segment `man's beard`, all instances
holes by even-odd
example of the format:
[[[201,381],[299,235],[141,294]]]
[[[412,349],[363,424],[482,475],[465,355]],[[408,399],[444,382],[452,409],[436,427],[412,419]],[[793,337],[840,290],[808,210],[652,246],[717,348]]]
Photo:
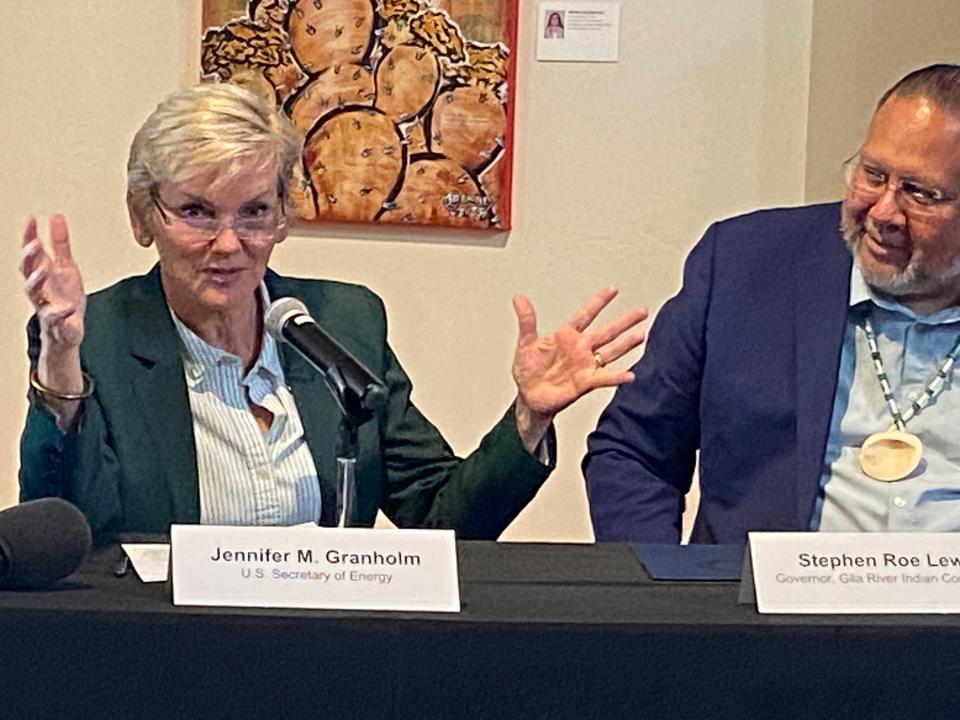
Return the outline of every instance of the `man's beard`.
[[[863,265],[860,260],[859,248],[866,232],[864,220],[855,220],[845,206],[842,211],[841,228],[845,243],[866,282],[873,288],[893,297],[938,295],[946,288],[955,284],[960,275],[960,256],[950,265],[934,274],[923,268],[923,255],[914,251],[904,269],[892,275],[879,275]]]

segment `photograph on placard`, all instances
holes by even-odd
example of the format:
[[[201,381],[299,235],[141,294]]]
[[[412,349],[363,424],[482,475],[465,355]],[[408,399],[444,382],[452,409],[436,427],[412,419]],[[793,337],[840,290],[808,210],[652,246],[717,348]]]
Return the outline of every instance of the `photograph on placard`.
[[[553,10],[549,8],[545,10],[545,17],[543,37],[546,39],[564,39],[564,11]]]

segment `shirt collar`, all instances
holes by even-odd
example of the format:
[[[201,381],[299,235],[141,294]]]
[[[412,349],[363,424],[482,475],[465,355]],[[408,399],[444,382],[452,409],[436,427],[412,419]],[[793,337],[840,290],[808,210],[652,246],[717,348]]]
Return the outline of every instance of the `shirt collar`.
[[[195,333],[180,320],[168,303],[168,309],[182,343],[184,365],[190,387],[195,387],[202,379],[204,375],[222,365],[240,363],[240,357],[211,345]],[[244,380],[255,376],[262,371],[275,380],[283,377],[276,340],[264,328],[259,356]],[[271,302],[265,282],[261,282],[259,290],[260,294],[261,307],[266,308]]]
[[[921,322],[928,325],[937,325],[960,322],[960,306],[955,306],[925,315],[920,315],[898,302],[891,296],[873,288],[867,283],[857,262],[854,262],[851,270],[849,306],[851,309],[871,303],[878,307],[904,316],[914,321]]]

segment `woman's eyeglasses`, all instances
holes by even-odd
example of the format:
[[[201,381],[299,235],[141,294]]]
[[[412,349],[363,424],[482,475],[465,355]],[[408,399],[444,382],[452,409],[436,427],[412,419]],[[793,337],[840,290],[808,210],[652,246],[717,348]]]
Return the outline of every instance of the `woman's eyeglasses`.
[[[247,203],[233,214],[220,214],[204,203],[192,200],[177,208],[172,207],[163,202],[155,188],[151,193],[151,199],[163,222],[170,227],[179,225],[179,231],[189,240],[196,242],[208,242],[216,238],[223,229],[230,228],[241,241],[252,243],[263,243],[273,239],[285,218],[282,194],[277,197],[277,205],[258,200]]]

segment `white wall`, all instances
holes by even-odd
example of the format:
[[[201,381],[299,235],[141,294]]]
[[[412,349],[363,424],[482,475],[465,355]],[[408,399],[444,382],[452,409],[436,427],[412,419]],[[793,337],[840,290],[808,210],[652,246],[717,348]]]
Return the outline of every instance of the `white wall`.
[[[514,230],[494,236],[357,227],[326,228],[295,233],[274,257],[278,271],[340,278],[369,285],[384,297],[391,317],[391,341],[416,385],[415,398],[459,452],[468,452],[513,399],[509,371],[515,328],[509,298],[518,291],[532,297],[545,329],[561,322],[596,288],[613,282],[624,290],[620,310],[636,303],[656,308],[677,288],[682,257],[712,219],[766,205],[802,203],[805,186],[813,0],[622,0],[621,62],[608,65],[537,64],[534,60],[535,5],[533,0],[521,0]],[[125,151],[136,127],[164,94],[196,78],[200,0],[137,0],[61,0],[55,4],[18,3],[5,17],[0,125],[4,187],[0,224],[8,249],[0,266],[0,338],[11,361],[0,382],[7,409],[0,421],[0,506],[15,502],[18,435],[25,410],[26,365],[22,327],[30,312],[16,270],[21,219],[28,213],[66,212],[89,290],[150,266],[152,254],[133,245],[123,209]],[[586,437],[610,393],[597,393],[559,418],[559,469],[506,535],[511,539],[591,540],[579,463]]]

